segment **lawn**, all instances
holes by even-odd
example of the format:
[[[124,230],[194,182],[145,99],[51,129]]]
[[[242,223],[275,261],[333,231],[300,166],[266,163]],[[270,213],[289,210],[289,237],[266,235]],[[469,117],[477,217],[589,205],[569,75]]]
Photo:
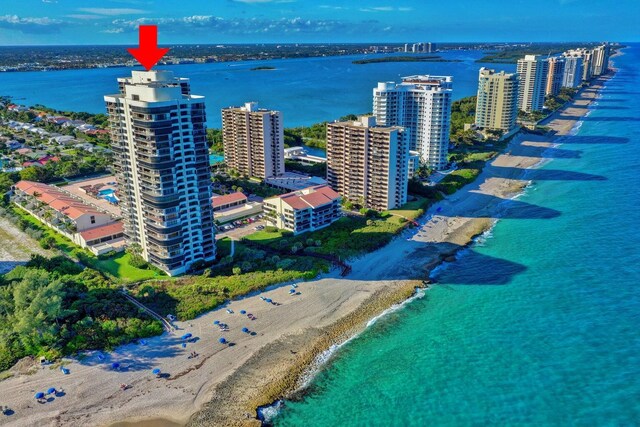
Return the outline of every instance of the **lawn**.
[[[118,280],[124,282],[130,282],[141,281],[156,278],[165,275],[154,269],[142,269],[131,266],[129,262],[130,260],[130,254],[122,252],[112,257],[104,260],[95,258],[91,260],[91,266],[112,276]]]

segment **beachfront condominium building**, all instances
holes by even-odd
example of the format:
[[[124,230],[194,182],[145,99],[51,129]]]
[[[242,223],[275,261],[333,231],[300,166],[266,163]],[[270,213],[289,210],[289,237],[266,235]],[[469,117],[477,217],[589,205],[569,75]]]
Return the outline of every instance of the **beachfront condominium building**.
[[[281,112],[272,110],[258,108],[258,103],[251,102],[239,107],[230,107],[222,110],[222,131],[224,154],[225,161],[227,166],[245,176],[264,179],[278,176],[284,174],[284,132]]]
[[[314,231],[325,227],[341,218],[340,195],[327,185],[317,185],[270,198],[264,199],[263,208],[267,224],[298,234],[309,231]]]
[[[407,197],[409,154],[409,130],[396,126],[377,127],[375,116],[361,116],[356,121],[336,122],[327,125],[327,180],[330,186],[341,195],[349,200],[376,210],[385,210],[399,207],[406,203]]]
[[[527,55],[523,58],[518,60],[517,65],[517,72],[520,77],[519,88],[519,95],[518,99],[519,109],[526,112],[539,111],[543,109],[545,98],[546,82],[549,63],[537,55]]]
[[[576,53],[564,52],[563,56],[564,56],[565,63],[562,82],[562,87],[570,88],[574,88],[578,87],[581,83],[582,79],[583,68],[583,61],[582,56]]]
[[[592,77],[596,77],[606,73],[608,70],[609,55],[610,49],[609,45],[605,43],[593,49],[592,50],[591,73]]]
[[[583,63],[583,68],[582,81],[588,82],[592,77],[592,57],[593,59],[592,51],[587,49],[581,49],[582,53]]]
[[[551,57],[547,59],[548,65],[548,70],[546,82],[545,96],[554,96],[559,94],[562,85],[564,74],[565,62],[564,58],[560,57]]]
[[[215,259],[213,212],[211,204],[211,182],[205,124],[205,97],[191,94],[188,80],[174,78],[171,71],[132,71],[132,77],[119,79],[120,93],[104,97],[109,117],[115,170],[119,188],[120,204],[128,243],[139,245],[144,259],[171,275],[186,273],[194,262],[201,261],[207,262]]]
[[[518,111],[518,97],[519,75],[514,73],[506,73],[502,71],[496,74],[495,70],[482,67],[479,72],[479,77],[476,110],[475,123],[479,128],[495,130],[501,130],[505,132],[509,132],[516,126],[516,122]]]
[[[410,149],[420,152],[421,162],[431,168],[436,169],[443,169],[447,163],[451,114],[452,76],[443,76],[416,75],[403,78],[400,84],[392,82],[380,82],[373,92],[373,113],[376,118],[378,126],[402,126],[408,131],[410,139]]]

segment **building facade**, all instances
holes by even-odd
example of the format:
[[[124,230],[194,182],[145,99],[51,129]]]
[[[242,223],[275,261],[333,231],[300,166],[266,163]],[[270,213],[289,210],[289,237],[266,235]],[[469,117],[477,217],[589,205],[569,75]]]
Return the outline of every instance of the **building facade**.
[[[222,132],[225,161],[228,167],[237,171],[245,176],[263,179],[278,176],[284,173],[284,132],[281,112],[258,108],[258,103],[247,103],[241,107],[230,107],[222,110]]]
[[[561,57],[551,57],[547,59],[548,65],[548,72],[546,81],[546,85],[545,96],[554,96],[559,94],[562,86],[564,75],[565,63],[565,59]]]
[[[597,77],[604,74],[608,71],[608,64],[609,60],[610,48],[608,44],[603,44],[591,50],[592,54],[591,71],[592,77]]]
[[[373,92],[373,113],[379,126],[400,126],[409,131],[410,139],[410,149],[420,152],[421,161],[432,169],[443,169],[447,164],[447,157],[449,144],[451,115],[452,77],[444,76],[414,75],[403,78],[400,84],[392,82],[380,82]]]
[[[361,203],[368,208],[382,210],[397,208],[406,203],[407,196],[409,157],[409,130],[399,127],[377,127],[375,117],[363,116],[357,121],[331,123],[327,125],[327,180],[330,186],[342,196],[354,202]]]
[[[340,218],[341,214],[340,202],[341,196],[327,185],[322,185],[311,187],[277,196],[265,199],[262,204],[267,224],[298,234],[323,228]]]
[[[509,74],[502,71],[496,74],[495,70],[489,69],[482,67],[479,72],[479,77],[475,120],[476,126],[483,129],[500,130],[508,132],[515,128],[518,111],[519,75],[514,73]]]
[[[565,65],[563,75],[562,83],[562,87],[573,88],[579,87],[582,81],[583,67],[583,60],[581,55],[574,53],[565,52],[564,54]]]
[[[171,71],[133,71],[131,78],[118,79],[120,93],[104,97],[109,117],[115,170],[119,188],[120,204],[125,227],[125,233],[130,243],[140,245],[144,259],[171,275],[184,274],[195,261],[213,261],[215,257],[213,210],[211,204],[211,182],[205,124],[205,97],[190,94],[189,80],[174,78]]]
[[[545,99],[546,81],[548,73],[548,62],[542,59],[537,55],[527,55],[523,58],[518,60],[517,65],[517,72],[520,78],[519,87],[519,95],[518,99],[519,109],[526,112],[539,111],[543,109]]]

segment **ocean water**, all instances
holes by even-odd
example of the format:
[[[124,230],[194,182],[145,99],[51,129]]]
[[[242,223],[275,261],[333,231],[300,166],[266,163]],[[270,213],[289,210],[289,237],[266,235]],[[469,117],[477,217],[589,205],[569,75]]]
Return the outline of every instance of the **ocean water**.
[[[518,205],[508,210],[490,233],[435,275],[439,283],[413,302],[383,318],[340,349],[312,382],[307,394],[299,401],[287,401],[274,423],[278,426],[317,426],[432,425],[437,426],[502,425],[535,426],[628,426],[640,424],[640,198],[640,45],[635,44],[614,60],[620,72],[607,84],[596,104],[571,136],[564,137],[562,145],[540,156],[550,161],[527,174],[533,183],[518,200],[539,207],[518,212]],[[555,209],[556,215],[540,214]]]
[[[176,76],[191,78],[192,93],[206,96],[207,125],[217,128],[221,126],[221,108],[256,100],[264,107],[282,111],[285,127],[304,126],[324,121],[331,121],[347,114],[365,113],[372,111],[372,92],[378,81],[399,81],[401,76],[417,74],[450,75],[454,77],[454,99],[476,94],[478,69],[485,64],[473,62],[483,56],[480,51],[453,51],[440,54],[443,58],[459,60],[463,62],[436,62],[430,63],[408,62],[355,65],[352,60],[382,56],[378,55],[356,55],[350,56],[180,65],[156,67],[173,70]],[[117,92],[117,78],[130,75],[130,68],[108,68],[103,69],[34,72],[0,73],[0,94],[15,97],[16,102],[28,105],[39,103],[56,109],[105,113],[103,95]],[[515,70],[515,64],[494,64],[496,68],[511,72]],[[266,71],[250,71],[255,66],[272,66],[277,69]]]

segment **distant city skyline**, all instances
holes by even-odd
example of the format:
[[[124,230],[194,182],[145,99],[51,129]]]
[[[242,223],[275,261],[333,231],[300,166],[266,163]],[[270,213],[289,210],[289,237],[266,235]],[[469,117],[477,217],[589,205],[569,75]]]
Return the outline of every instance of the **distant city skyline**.
[[[3,2],[0,18],[0,45],[111,44],[129,44],[137,40],[137,29],[140,24],[157,24],[159,28],[159,43],[164,44],[196,43],[209,44],[240,43],[404,42],[415,41],[433,42],[562,41],[639,41],[635,28],[640,11],[640,3],[635,0],[618,0],[613,7],[603,0],[539,0],[533,8],[528,0],[514,0],[507,6],[503,0],[434,2],[430,4],[414,0],[348,2],[337,0],[231,0],[179,2],[175,0],[109,0],[97,2],[78,0],[24,0],[20,2]]]

